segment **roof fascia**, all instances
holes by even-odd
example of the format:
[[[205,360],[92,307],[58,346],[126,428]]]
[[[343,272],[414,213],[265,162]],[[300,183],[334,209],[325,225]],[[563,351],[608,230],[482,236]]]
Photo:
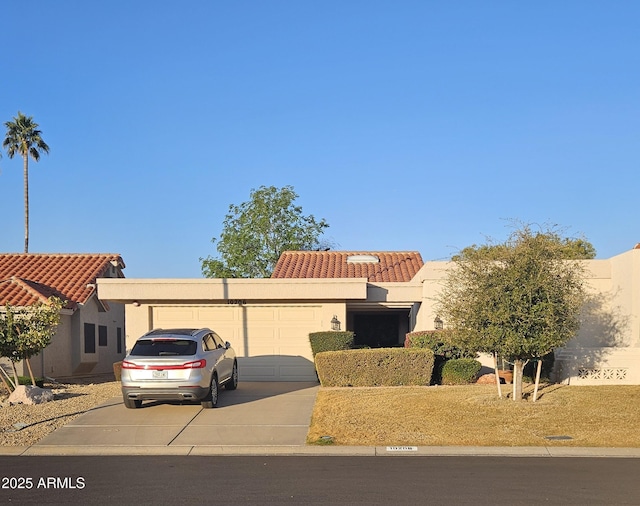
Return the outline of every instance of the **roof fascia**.
[[[249,299],[254,300],[343,300],[347,299],[367,300],[367,278],[312,279],[168,279],[98,278],[97,282],[99,299],[125,303],[149,301],[161,302],[200,301]]]

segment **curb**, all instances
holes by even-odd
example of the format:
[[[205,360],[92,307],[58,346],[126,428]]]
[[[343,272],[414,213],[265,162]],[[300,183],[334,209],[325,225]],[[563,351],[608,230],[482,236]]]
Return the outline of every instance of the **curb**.
[[[60,446],[35,445],[30,447],[0,447],[0,456],[147,456],[159,455],[170,456],[174,455],[185,456],[233,455],[240,456],[333,456],[406,457],[450,457],[457,456],[480,457],[532,457],[561,458],[565,457],[618,458],[640,458],[640,448],[561,447],[468,447],[464,446],[434,447],[391,446],[385,447],[345,446],[180,446]]]

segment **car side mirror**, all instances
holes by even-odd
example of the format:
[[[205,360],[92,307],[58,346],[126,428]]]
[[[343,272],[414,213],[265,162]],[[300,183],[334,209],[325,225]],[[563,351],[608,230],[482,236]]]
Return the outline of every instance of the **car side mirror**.
[[[227,349],[231,348],[231,344],[227,341],[226,343],[225,341],[225,348]]]

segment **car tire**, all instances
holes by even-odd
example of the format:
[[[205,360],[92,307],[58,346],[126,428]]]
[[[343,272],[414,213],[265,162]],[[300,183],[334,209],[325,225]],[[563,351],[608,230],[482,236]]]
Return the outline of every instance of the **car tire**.
[[[209,409],[217,407],[219,389],[217,377],[214,373],[209,391],[207,395],[201,402],[202,408]]]
[[[238,384],[238,366],[236,361],[234,361],[231,376],[229,380],[225,385],[225,389],[230,390],[234,390],[237,388]]]
[[[131,399],[127,397],[123,397],[123,401],[126,408],[131,409],[141,408],[142,402],[143,401],[139,400]]]

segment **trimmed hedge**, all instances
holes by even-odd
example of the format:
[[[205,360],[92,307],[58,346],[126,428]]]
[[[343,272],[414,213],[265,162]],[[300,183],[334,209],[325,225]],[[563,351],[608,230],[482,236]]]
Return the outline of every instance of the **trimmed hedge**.
[[[25,385],[27,386],[32,385],[31,378],[28,376],[18,376],[18,379],[19,385]],[[35,386],[37,386],[41,388],[44,386],[44,378],[35,378],[36,384]],[[12,380],[13,382],[13,376],[11,376]]]
[[[449,333],[445,330],[429,330],[425,331],[419,331],[408,333],[406,335],[404,344],[405,348],[429,348],[437,355],[441,356],[446,359],[463,358],[474,358],[476,354],[467,352],[455,346],[449,342]]]
[[[315,357],[317,353],[329,351],[347,350],[353,348],[355,335],[352,331],[320,331],[318,332],[309,333],[309,338],[313,356]]]
[[[482,367],[481,363],[475,359],[465,358],[458,359],[453,359],[446,361],[442,369],[442,385],[457,385],[470,384],[475,382]]]
[[[315,358],[316,369],[322,386],[347,387],[363,386],[365,387],[380,386],[430,385],[434,362],[434,354],[430,349],[376,348],[339,351],[331,351],[318,353]]]

